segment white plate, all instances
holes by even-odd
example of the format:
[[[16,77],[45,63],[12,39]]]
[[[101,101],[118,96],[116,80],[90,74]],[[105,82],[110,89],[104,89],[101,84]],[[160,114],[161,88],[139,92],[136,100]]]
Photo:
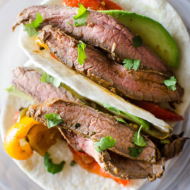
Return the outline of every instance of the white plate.
[[[11,26],[15,20],[15,16],[23,9],[32,5],[40,4],[42,2],[39,0],[1,0],[0,3],[0,69],[0,92],[1,96],[0,103],[0,108],[2,107],[4,96],[6,96],[6,93],[4,89],[10,85],[11,75],[11,70],[17,66],[22,64],[27,61],[27,57],[25,55],[18,46],[18,36],[19,30],[16,30],[13,34],[11,30]],[[172,160],[169,164],[170,169],[166,171],[162,179],[156,181],[152,183],[147,182],[142,188],[142,190],[152,190],[156,189],[167,190],[186,190],[190,189],[190,143],[186,143],[183,153],[178,157]],[[0,161],[0,190],[43,190],[38,186],[25,175],[5,152],[2,143],[0,143],[0,154],[1,152]],[[182,17],[189,31],[190,31],[190,21],[189,17],[190,5],[190,0],[168,0],[174,7]],[[190,136],[190,129],[187,127],[190,126],[190,119],[187,118],[190,117],[190,109],[187,110],[185,117],[185,122],[181,123],[176,126],[176,131],[186,130],[186,135]]]

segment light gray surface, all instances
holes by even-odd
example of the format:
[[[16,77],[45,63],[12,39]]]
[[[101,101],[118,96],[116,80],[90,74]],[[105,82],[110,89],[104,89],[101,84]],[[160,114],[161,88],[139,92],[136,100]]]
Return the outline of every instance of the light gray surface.
[[[9,86],[11,77],[10,76],[11,70],[17,65],[23,64],[27,59],[23,52],[19,49],[16,36],[18,36],[18,29],[12,34],[11,26],[15,19],[15,15],[17,15],[22,9],[31,5],[38,4],[42,1],[38,0],[1,0],[0,3],[0,50],[0,92],[1,94],[0,105],[0,109],[3,103],[3,99],[2,97],[6,95],[5,88]],[[141,190],[145,190],[149,189],[152,190],[156,189],[169,190],[186,190],[190,189],[190,161],[189,157],[190,147],[190,143],[187,143],[185,147],[185,152],[177,158],[171,162],[171,169],[165,172],[164,178],[153,183],[147,183]],[[2,143],[0,143],[0,154],[1,152],[0,161],[0,190],[40,190],[42,189],[29,179],[26,176],[16,165],[8,155],[4,151]],[[190,32],[190,21],[189,17],[190,7],[190,0],[168,0],[174,7],[182,17],[187,27]],[[190,126],[190,121],[178,124],[178,128]],[[186,114],[186,119],[190,118],[190,110]],[[186,130],[187,134],[190,134],[190,131]]]

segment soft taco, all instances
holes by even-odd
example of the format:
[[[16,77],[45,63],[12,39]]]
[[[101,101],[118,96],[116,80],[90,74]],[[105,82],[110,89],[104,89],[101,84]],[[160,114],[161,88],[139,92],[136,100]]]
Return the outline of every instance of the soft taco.
[[[72,17],[79,12],[79,8],[61,7],[63,1],[46,1],[48,5],[28,7],[18,17],[13,27],[21,23],[38,33],[37,37],[30,37],[22,30],[20,37],[20,46],[29,57],[35,66],[16,68],[13,72],[12,86],[9,91],[33,100],[38,104],[32,105],[27,109],[22,110],[20,120],[8,132],[5,138],[5,134],[11,125],[11,120],[7,117],[7,111],[13,115],[19,107],[28,106],[30,103],[9,95],[3,114],[3,124],[2,135],[6,151],[15,159],[21,158],[26,161],[15,161],[33,180],[45,189],[99,189],[103,188],[116,189],[137,189],[144,181],[144,177],[152,181],[162,176],[164,169],[164,162],[180,153],[186,139],[179,136],[168,137],[171,132],[171,128],[176,120],[182,120],[180,114],[183,114],[189,103],[188,94],[190,90],[188,84],[182,82],[189,79],[187,55],[189,46],[189,37],[180,18],[170,5],[166,1],[156,2],[151,2],[152,9],[148,1],[139,1],[135,3],[130,1],[114,1],[124,9],[141,14],[146,10],[146,15],[156,20],[156,16],[152,12],[153,7],[158,9],[159,17],[164,19],[159,20],[171,34],[173,39],[160,24],[146,17],[130,13],[113,11],[99,12],[87,10],[80,4],[80,11],[91,19],[84,24],[78,27]],[[163,33],[170,38],[170,44],[174,50],[170,51],[174,59],[165,59],[166,55],[161,50],[157,55],[145,45],[139,35],[135,35],[121,23],[121,16],[127,14],[132,16],[132,22],[135,15],[162,28]],[[142,103],[138,100],[158,102],[168,106],[167,102],[179,102],[171,105],[175,107],[175,113],[159,108],[166,116],[169,112],[171,117],[175,118],[171,125],[142,108],[144,104],[153,105],[149,102]],[[28,142],[23,146],[12,150],[9,134],[15,131],[20,131],[20,139],[24,138]],[[169,10],[172,18],[176,20],[178,26],[168,25],[163,16]],[[103,32],[106,37],[97,37],[94,32],[103,24],[107,30]],[[117,28],[121,32],[120,39],[108,40],[110,31],[114,31],[117,37]],[[71,167],[73,158],[77,163],[90,172],[100,174],[106,178],[93,174],[87,173],[78,166]],[[177,45],[179,49],[180,60],[178,69],[171,69],[171,66],[177,67],[178,54]],[[131,81],[131,85],[125,85],[121,80]],[[10,106],[9,97],[13,101],[16,106]],[[79,51],[82,52],[82,62],[79,58]],[[53,164],[50,155],[56,163],[60,162],[60,164]],[[128,44],[124,41],[129,34]],[[23,132],[18,128],[25,125]],[[41,20],[37,25],[36,16]],[[164,82],[169,80],[168,87]],[[137,82],[141,78],[140,87]],[[133,52],[134,45],[137,51]],[[170,66],[163,62],[168,61]],[[182,47],[187,47],[183,52]],[[62,140],[62,135],[67,142]],[[12,143],[20,143],[18,140]],[[70,152],[67,143],[70,145]],[[101,16],[103,20],[98,20]],[[146,136],[141,135],[141,131]],[[179,27],[183,29],[178,31]],[[49,173],[58,173],[53,175]],[[23,96],[20,91],[24,92]],[[59,170],[64,167],[63,171]],[[38,28],[38,32],[34,28]],[[124,185],[120,186],[116,183]]]

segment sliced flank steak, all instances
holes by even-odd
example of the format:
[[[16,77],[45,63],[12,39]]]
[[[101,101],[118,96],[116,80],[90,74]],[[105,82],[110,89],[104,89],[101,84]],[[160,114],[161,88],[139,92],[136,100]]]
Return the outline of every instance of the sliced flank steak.
[[[141,69],[136,71],[127,69],[123,66],[117,63],[115,63],[109,60],[106,55],[91,46],[87,45],[85,49],[85,53],[87,57],[86,61],[82,66],[78,62],[78,47],[77,45],[79,42],[58,29],[48,25],[42,29],[38,36],[41,42],[46,44],[49,48],[51,52],[55,54],[58,59],[69,67],[75,70],[99,84],[107,88],[111,91],[124,96],[134,99],[151,101],[158,102],[162,102],[175,101],[180,100],[183,94],[183,90],[177,83],[177,90],[173,91],[167,88],[163,81],[169,78],[168,76],[153,70],[143,70]]]
[[[38,12],[42,15],[43,19],[43,23],[39,26],[41,28],[46,25],[51,25],[57,27],[76,38],[82,40],[88,44],[101,48],[111,53],[114,46],[114,52],[115,56],[121,59],[140,59],[143,66],[147,67],[160,72],[171,75],[172,73],[168,66],[157,56],[147,47],[143,45],[137,48],[134,45],[132,41],[135,35],[123,24],[115,18],[113,17],[97,11],[89,10],[86,26],[74,27],[73,18],[78,12],[78,8],[74,8],[61,6],[43,5],[38,6],[33,6],[23,10],[18,16],[13,26],[13,31],[16,26],[22,23],[26,24],[36,19],[36,16]]]
[[[174,140],[168,144],[165,145],[161,150],[161,154],[164,159],[164,161],[166,161],[175,157],[179,155],[183,149],[185,142],[190,139],[190,138],[180,137],[182,138],[178,138]]]
[[[71,92],[67,90],[62,86],[61,86],[58,88],[57,88],[52,84],[47,83],[43,83],[41,80],[42,75],[41,73],[36,71],[33,69],[26,67],[19,67],[13,70],[13,72],[12,85],[19,89],[21,91],[31,96],[36,102],[41,103],[42,103],[50,98],[60,98],[66,100],[64,101],[82,102],[74,96],[73,96]]]
[[[115,177],[126,180],[131,179],[140,179],[147,178],[151,181],[153,181],[157,178],[161,177],[164,171],[164,163],[162,159],[160,161],[155,164],[145,163],[141,161],[132,160],[125,157],[119,155],[111,151],[107,150],[105,150],[100,153],[96,151],[94,147],[94,143],[91,139],[85,138],[79,135],[77,135],[71,131],[66,130],[62,128],[60,130],[62,134],[67,141],[75,150],[79,150],[84,152],[93,157],[99,164],[102,169],[110,174]]]
[[[102,137],[110,136],[117,141],[113,147],[109,149],[114,152],[128,158],[133,159],[130,155],[129,147],[133,147],[134,145],[132,141],[135,132],[136,131],[127,124],[122,123],[118,122],[116,118],[107,114],[98,111],[93,108],[73,102],[69,102],[59,99],[51,99],[43,103],[30,106],[27,115],[42,123],[47,126],[47,121],[43,114],[55,113],[59,115],[63,121],[59,126],[65,129],[70,130],[81,136],[89,138],[94,141],[100,141]],[[151,163],[156,163],[160,157],[160,153],[152,142],[146,137],[147,146],[143,150],[141,154],[134,159],[139,160]]]

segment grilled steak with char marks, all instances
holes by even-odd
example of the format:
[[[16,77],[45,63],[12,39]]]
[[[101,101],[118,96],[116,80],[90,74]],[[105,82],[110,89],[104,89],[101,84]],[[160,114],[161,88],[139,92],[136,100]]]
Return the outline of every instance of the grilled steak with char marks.
[[[123,66],[119,64],[113,62],[108,59],[106,55],[91,46],[87,45],[85,51],[87,58],[86,62],[82,66],[78,62],[78,49],[77,45],[79,42],[58,29],[54,28],[50,26],[45,26],[38,36],[39,39],[49,47],[49,48],[56,56],[61,62],[74,69],[96,82],[107,88],[112,91],[125,96],[133,99],[153,101],[156,102],[164,102],[180,100],[183,94],[183,89],[178,85],[176,85],[178,89],[174,91],[168,90],[163,81],[169,78],[161,73],[151,70],[138,70],[136,71],[127,69]]]
[[[83,151],[94,158],[99,164],[102,169],[109,173],[113,176],[126,180],[131,179],[139,179],[146,178],[148,177],[150,181],[152,181],[156,179],[161,177],[164,171],[164,163],[161,159],[158,163],[154,164],[145,163],[141,161],[137,161],[129,159],[114,153],[114,152],[107,150],[103,151],[99,154],[94,148],[94,142],[91,140],[75,134],[72,132],[61,128],[60,130],[62,134],[67,141],[74,149],[78,150]]]
[[[114,54],[121,59],[140,59],[142,65],[148,68],[164,73],[171,75],[172,73],[167,65],[147,47],[143,45],[141,47],[135,48],[135,47],[132,41],[135,35],[123,24],[119,21],[111,16],[105,14],[97,11],[89,10],[89,12],[86,26],[74,27],[73,22],[73,17],[78,13],[78,8],[65,7],[61,6],[43,5],[38,6],[33,6],[23,10],[19,15],[16,20],[13,26],[13,30],[18,25],[21,23],[27,24],[30,21],[35,20],[38,12],[43,16],[43,22],[40,26],[41,28],[46,25],[51,25],[57,27],[76,38],[85,41],[85,42],[94,46],[99,47],[111,53],[113,46],[115,46]]]
[[[43,103],[30,106],[27,115],[34,118],[35,120],[40,122],[47,126],[47,121],[43,114],[47,114],[54,113],[59,114],[63,121],[63,123],[59,125],[67,130],[71,130],[80,135],[91,139],[95,141],[100,141],[102,137],[110,136],[116,140],[115,146],[109,149],[119,154],[129,158],[134,159],[132,156],[131,158],[128,148],[134,146],[132,139],[134,135],[135,130],[128,125],[118,122],[116,118],[107,114],[97,111],[93,108],[73,102],[67,102],[63,100],[59,99],[51,99]],[[160,153],[152,142],[146,137],[147,147],[143,148],[143,152],[134,160],[140,160],[151,163],[155,163],[160,157]]]

